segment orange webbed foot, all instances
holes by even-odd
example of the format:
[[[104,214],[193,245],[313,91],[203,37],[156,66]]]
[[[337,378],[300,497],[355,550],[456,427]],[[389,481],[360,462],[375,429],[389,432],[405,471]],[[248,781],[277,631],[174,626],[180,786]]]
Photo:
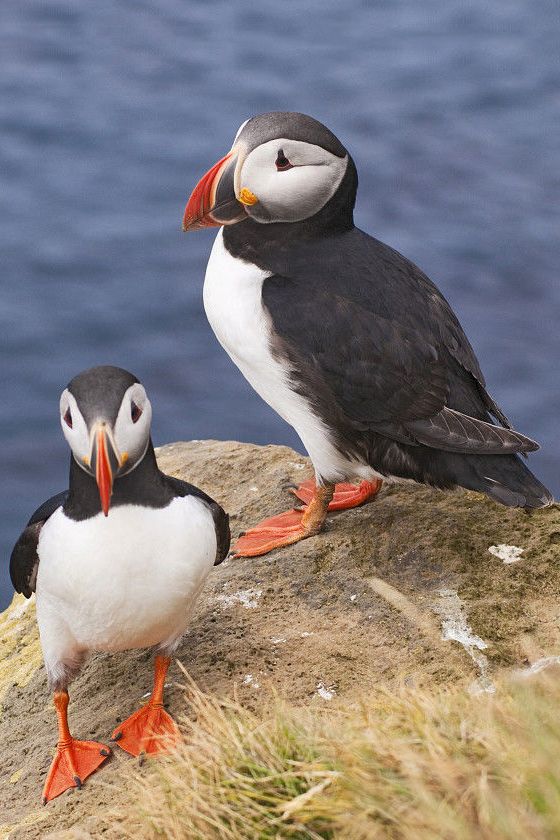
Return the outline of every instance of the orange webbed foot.
[[[56,754],[51,764],[43,790],[43,805],[55,798],[70,788],[81,788],[86,778],[96,771],[101,764],[112,754],[110,748],[101,743],[90,741],[82,741],[71,738],[57,746]]]
[[[337,511],[349,509],[359,506],[369,501],[375,497],[381,488],[382,484],[381,480],[376,479],[373,481],[363,481],[357,485],[350,483],[338,483],[335,485],[333,497],[328,507],[328,511]],[[308,506],[314,495],[316,486],[314,479],[310,479],[300,484],[297,488],[289,490],[301,501]]]
[[[305,529],[302,523],[304,512],[294,509],[266,519],[261,522],[241,535],[233,547],[233,557],[251,557],[263,555],[274,549],[292,544],[310,535],[309,531]]]
[[[304,509],[295,509],[267,519],[241,535],[233,548],[234,557],[250,557],[259,556],[279,547],[290,545],[320,532],[324,525],[327,515],[328,505],[332,497],[334,486],[330,484],[315,486],[309,503]]]
[[[134,756],[145,754],[150,755],[167,753],[177,742],[179,738],[179,731],[176,723],[160,704],[147,703],[146,705],[134,713],[116,728],[112,734],[111,740],[116,742],[121,748]]]
[[[382,480],[363,481],[358,485],[347,483],[317,485],[314,479],[310,479],[290,491],[304,504],[304,508],[297,508],[267,519],[240,535],[232,550],[232,558],[261,556],[276,548],[290,545],[319,532],[324,524],[327,512],[354,508],[372,499],[378,492],[382,484]]]

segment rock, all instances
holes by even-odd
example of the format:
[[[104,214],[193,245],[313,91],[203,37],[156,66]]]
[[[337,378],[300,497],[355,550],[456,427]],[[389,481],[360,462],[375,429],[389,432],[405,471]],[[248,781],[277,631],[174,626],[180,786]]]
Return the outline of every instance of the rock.
[[[294,702],[318,705],[350,701],[377,683],[402,681],[422,685],[462,682],[468,691],[493,691],[493,681],[502,671],[525,668],[559,652],[558,600],[560,593],[560,512],[558,506],[531,514],[503,508],[474,493],[445,493],[413,485],[385,486],[375,501],[365,507],[330,516],[325,533],[261,558],[227,561],[213,571],[177,657],[205,691],[230,695],[235,686],[239,696],[248,706],[259,704],[259,693],[273,687]],[[44,675],[32,603],[18,595],[0,618],[0,737],[3,759],[0,769],[0,836],[12,839],[96,837],[96,814],[115,802],[114,783],[122,765],[132,759],[117,748],[114,757],[78,791],[68,792],[43,808],[40,793],[56,739],[55,719]],[[195,483],[217,498],[230,513],[233,536],[263,517],[288,508],[292,499],[285,488],[311,475],[309,461],[286,447],[195,440],[162,447],[157,454],[163,470]],[[151,652],[139,651],[126,654],[93,656],[71,689],[70,723],[76,737],[107,740],[117,721],[131,714],[151,687]],[[166,693],[171,713],[180,707],[181,689],[171,686]],[[505,546],[517,562],[507,562],[489,548]],[[169,678],[181,681],[181,673],[174,667]]]

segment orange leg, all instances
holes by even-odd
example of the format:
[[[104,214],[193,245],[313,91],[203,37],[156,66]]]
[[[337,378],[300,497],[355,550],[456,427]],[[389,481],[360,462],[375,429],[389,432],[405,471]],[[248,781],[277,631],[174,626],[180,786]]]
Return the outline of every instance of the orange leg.
[[[74,787],[81,788],[83,781],[101,765],[111,753],[110,749],[101,743],[75,740],[72,736],[69,729],[67,715],[69,700],[68,691],[54,692],[54,703],[58,720],[59,737],[56,753],[48,772],[43,791],[43,805],[61,794],[66,790]]]
[[[310,536],[317,534],[322,528],[326,519],[328,508],[334,492],[334,484],[317,485],[308,505],[302,510],[294,510],[266,519],[240,537],[233,548],[234,557],[245,557],[260,556],[276,548],[292,544]]]
[[[328,507],[329,512],[354,508],[367,502],[374,498],[381,488],[382,482],[379,478],[372,481],[362,481],[358,486],[350,483],[337,483],[335,486],[333,497]],[[305,504],[309,504],[313,497],[315,490],[315,479],[309,479],[301,484],[296,488],[289,491]]]
[[[164,753],[178,741],[179,731],[177,726],[169,714],[163,709],[163,695],[165,679],[170,662],[170,657],[157,654],[154,665],[154,687],[150,698],[147,704],[134,713],[116,728],[112,734],[111,740],[117,742],[122,749],[133,755]]]

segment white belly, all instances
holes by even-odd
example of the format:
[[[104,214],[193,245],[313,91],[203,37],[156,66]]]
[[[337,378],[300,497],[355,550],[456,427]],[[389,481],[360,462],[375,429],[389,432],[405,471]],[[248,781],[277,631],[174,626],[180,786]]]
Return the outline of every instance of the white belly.
[[[287,423],[294,427],[310,456],[318,475],[327,480],[337,480],[363,474],[371,475],[372,471],[368,466],[348,462],[334,447],[330,432],[305,399],[290,388],[290,371],[273,356],[270,349],[271,322],[269,316],[262,304],[262,285],[270,273],[230,255],[223,244],[223,228],[216,237],[207,268],[204,287],[204,306],[209,321],[220,343],[255,390]]]
[[[150,509],[129,505],[112,508],[107,518],[100,514],[90,519],[77,522],[66,517],[61,508],[45,523],[40,535],[38,550],[40,560],[36,587],[37,613],[43,651],[48,669],[79,651],[97,650],[114,651],[168,643],[179,637],[185,630],[197,596],[215,560],[216,536],[211,512],[202,501],[193,497],[175,498],[165,509]]]

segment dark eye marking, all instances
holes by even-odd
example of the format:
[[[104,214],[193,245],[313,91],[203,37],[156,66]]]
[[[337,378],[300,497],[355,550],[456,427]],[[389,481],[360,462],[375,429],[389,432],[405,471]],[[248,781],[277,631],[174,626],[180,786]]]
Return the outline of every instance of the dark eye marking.
[[[72,428],[73,424],[72,419],[70,408],[67,408],[63,418],[69,428]]]
[[[289,169],[293,168],[293,166],[288,159],[284,155],[283,149],[279,149],[277,154],[277,158],[275,164],[278,171],[285,171]]]
[[[137,422],[142,414],[142,409],[133,402],[135,401],[131,401],[131,418],[133,423]]]

